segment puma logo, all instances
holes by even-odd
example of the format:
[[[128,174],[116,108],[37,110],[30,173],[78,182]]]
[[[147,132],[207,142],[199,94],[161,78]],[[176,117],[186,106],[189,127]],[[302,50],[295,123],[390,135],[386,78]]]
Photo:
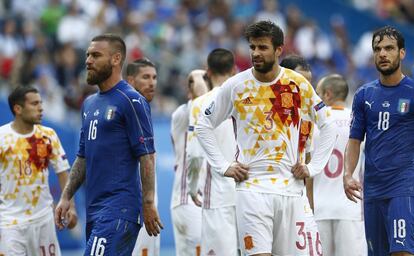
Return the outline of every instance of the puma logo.
[[[374,102],[373,100],[370,104],[368,101],[365,101],[365,104],[368,105],[368,106],[371,110],[372,106],[372,105]]]
[[[404,238],[402,241],[401,241],[397,239],[394,241],[398,244],[402,244],[400,245],[405,246],[404,244],[405,240]]]

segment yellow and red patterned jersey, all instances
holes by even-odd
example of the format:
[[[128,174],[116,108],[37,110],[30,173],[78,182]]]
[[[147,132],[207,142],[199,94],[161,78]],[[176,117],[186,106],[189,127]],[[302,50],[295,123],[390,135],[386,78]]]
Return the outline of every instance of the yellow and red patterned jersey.
[[[68,170],[70,167],[64,151],[58,137],[53,129],[39,125],[35,125],[33,131],[29,134],[22,135],[14,131],[10,123],[0,127],[0,193],[0,226],[5,227],[12,225],[19,225],[35,221],[49,213],[52,209],[53,199],[50,193],[48,181],[49,172],[48,171],[49,164],[51,163],[56,173]]]
[[[249,166],[249,179],[236,185],[238,190],[250,190],[267,193],[274,193],[288,195],[300,195],[303,190],[303,180],[296,180],[291,173],[291,167],[301,159],[305,152],[306,141],[311,131],[311,122],[326,131],[326,142],[315,151],[315,155],[308,167],[312,176],[327,163],[335,138],[335,131],[331,128],[330,113],[307,80],[301,75],[290,69],[281,68],[279,74],[273,82],[260,82],[253,75],[252,68],[240,73],[227,80],[220,88],[214,98],[203,111],[203,115],[196,127],[199,141],[207,152],[207,156],[216,168],[220,168],[223,175],[230,163],[224,159],[215,148],[215,141],[210,131],[231,116],[236,121],[236,129],[237,143],[239,152],[238,161]]]

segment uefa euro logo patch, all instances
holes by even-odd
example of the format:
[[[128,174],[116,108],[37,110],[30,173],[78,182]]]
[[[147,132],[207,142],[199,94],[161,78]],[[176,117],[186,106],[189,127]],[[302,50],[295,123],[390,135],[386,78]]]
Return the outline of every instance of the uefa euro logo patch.
[[[105,113],[105,118],[107,121],[111,121],[115,116],[116,108],[116,106],[108,106]]]
[[[403,114],[408,113],[409,111],[410,104],[410,100],[408,99],[399,99],[398,109],[398,113],[399,112]]]

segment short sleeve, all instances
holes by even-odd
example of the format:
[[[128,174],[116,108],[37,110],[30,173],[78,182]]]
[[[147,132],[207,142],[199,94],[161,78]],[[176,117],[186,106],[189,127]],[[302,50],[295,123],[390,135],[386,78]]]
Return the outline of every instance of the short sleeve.
[[[79,147],[78,151],[77,156],[84,158],[85,156],[85,139],[84,134],[85,136],[84,129],[84,122],[86,117],[86,113],[84,111],[84,106],[83,104],[81,111],[81,126],[79,140]]]
[[[364,108],[364,89],[360,88],[356,93],[353,100],[352,111],[351,115],[350,136],[348,137],[362,141],[364,140],[365,133],[366,131],[365,127]]]
[[[139,100],[133,101],[129,100],[129,104],[125,107],[125,111],[126,129],[129,141],[135,156],[139,157],[143,155],[150,154],[155,152],[153,130],[151,116],[151,112],[150,107],[146,100],[142,96]]]
[[[66,154],[58,137],[55,131],[53,131],[51,137],[52,151],[50,159],[52,165],[56,173],[58,173],[69,170],[70,168],[69,162],[68,162]]]

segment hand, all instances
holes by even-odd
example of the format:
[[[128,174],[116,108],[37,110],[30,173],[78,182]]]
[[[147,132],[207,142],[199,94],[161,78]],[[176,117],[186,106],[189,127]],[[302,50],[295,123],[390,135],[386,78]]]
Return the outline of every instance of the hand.
[[[356,203],[357,203],[357,200],[356,199],[362,200],[361,194],[360,194],[362,190],[362,187],[359,181],[355,180],[352,176],[353,175],[345,174],[343,178],[344,188],[345,193],[348,199]]]
[[[241,182],[248,179],[249,175],[248,174],[249,167],[247,165],[237,162],[233,162],[223,175],[227,177],[232,177],[237,182]]]
[[[78,219],[76,210],[73,205],[71,207],[67,213],[66,215],[66,219],[68,220],[67,228],[69,229],[73,229],[77,224]]]
[[[143,216],[144,222],[147,232],[150,236],[157,236],[163,228],[163,224],[162,224],[160,219],[156,208],[153,203],[143,203]]]
[[[196,206],[201,207],[202,205],[202,203],[200,199],[199,198],[198,194],[202,195],[201,194],[200,190],[197,194],[190,193],[191,198]]]
[[[297,163],[292,167],[291,173],[292,171],[293,176],[297,179],[303,179],[311,177],[307,166],[305,165],[307,164]]]
[[[61,198],[58,204],[55,209],[55,223],[58,229],[61,230],[66,227],[67,223],[68,225],[67,215],[68,217],[68,212],[70,208],[70,201],[64,198]]]

